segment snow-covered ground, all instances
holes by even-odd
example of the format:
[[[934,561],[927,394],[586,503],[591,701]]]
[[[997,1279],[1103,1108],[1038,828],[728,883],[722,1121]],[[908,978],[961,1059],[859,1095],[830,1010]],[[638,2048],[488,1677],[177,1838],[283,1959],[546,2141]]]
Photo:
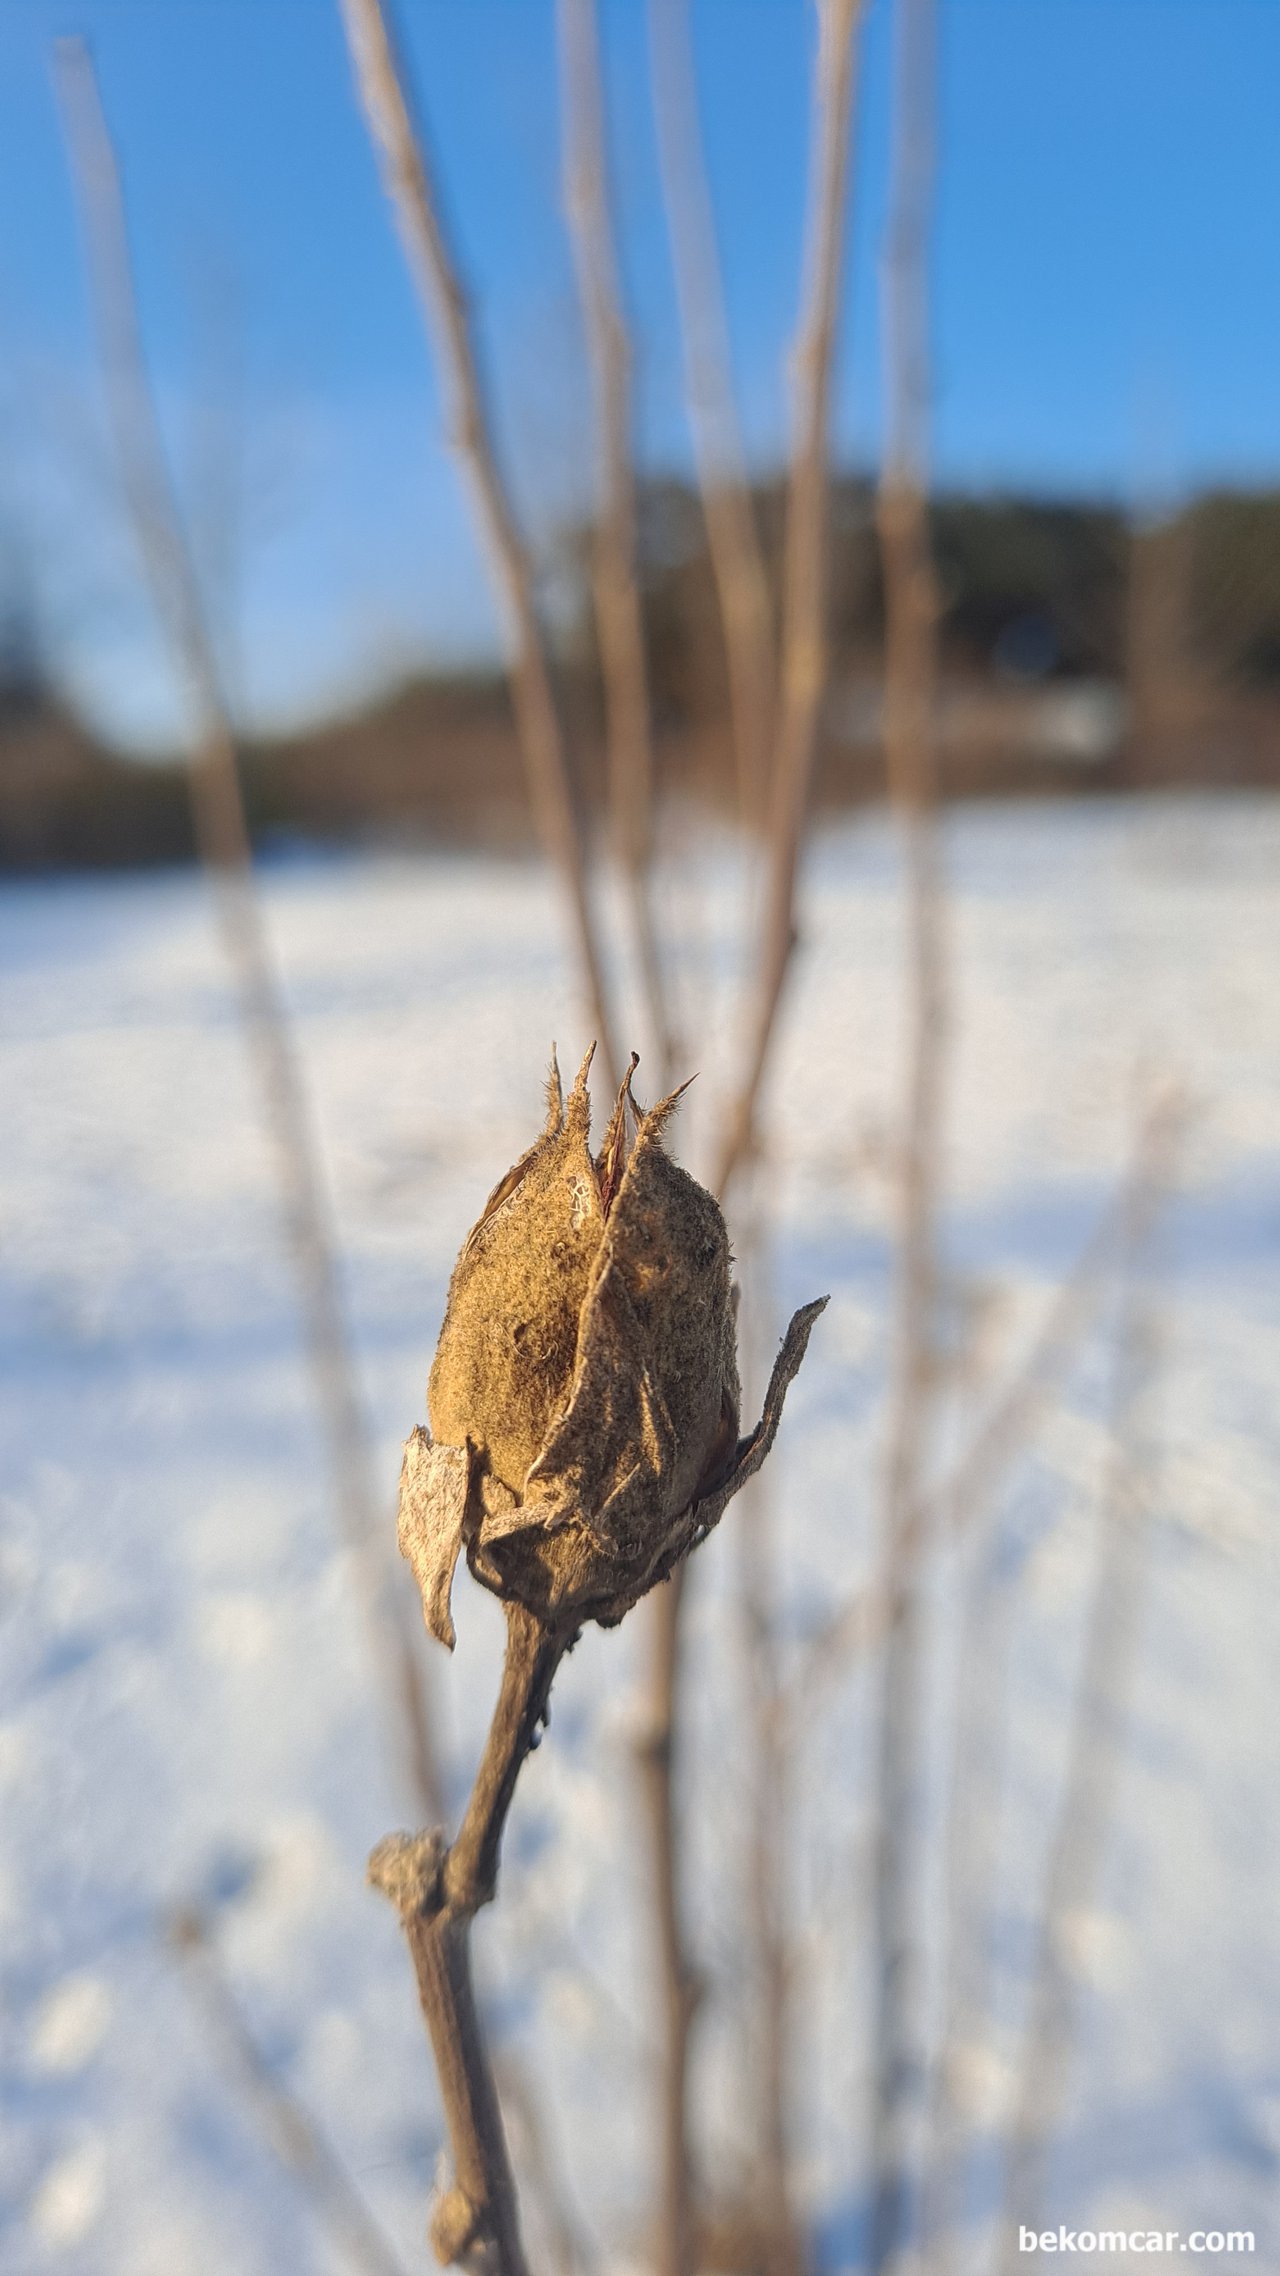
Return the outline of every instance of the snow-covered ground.
[[[308,2197],[278,2164],[162,1933],[168,1908],[202,1902],[265,2058],[314,2111],[409,2266],[422,2265],[424,2205],[439,2146],[432,2082],[395,1919],[362,1885],[365,1853],[410,1807],[383,1757],[350,1579],[338,1552],[256,1103],[201,882],[171,875],[0,887],[0,2032],[0,2267],[7,2276],[305,2276],[345,2264]],[[1195,1108],[1157,1246],[1143,1446],[1153,1516],[1131,1714],[1105,1875],[1076,1937],[1079,2033],[1046,2219],[1257,2231],[1259,2268],[1276,2265],[1280,2047],[1276,1493],[1280,1454],[1280,805],[1236,799],[972,809],[949,823],[955,989],[945,1227],[959,1348],[951,1427],[960,1437],[1013,1370],[1132,1152],[1142,1096],[1176,1077]],[[536,869],[455,858],[367,857],[269,866],[263,884],[329,1168],[359,1352],[391,1509],[401,1439],[424,1412],[424,1382],[452,1256],[490,1186],[535,1129],[551,1037],[570,1063],[586,1038],[551,892]],[[801,948],[769,1100],[771,1230],[743,1310],[757,1369],[793,1303],[832,1291],[769,1471],[781,1622],[793,1640],[868,1569],[874,1537],[891,1256],[889,1161],[902,1062],[902,923],[892,830],[876,816],[835,830],[812,850]],[[479,1933],[498,2029],[541,2096],[549,2154],[585,2229],[615,2266],[637,2258],[645,2220],[654,2021],[632,1756],[643,1611],[616,1634],[589,1633],[562,1674],[551,1733],[521,1782],[501,1902]],[[1016,2070],[1028,1938],[1065,1744],[1106,1452],[1115,1308],[1104,1300],[974,1548],[1011,1591],[991,2030],[973,2057],[992,2124]],[[856,1665],[823,1697],[798,1759],[798,2172],[832,2258],[851,2259],[865,2169],[867,1677]],[[748,2151],[739,1936],[744,1839],[734,1513],[699,1558],[690,1622],[693,1922],[710,1985],[697,2074],[703,2156],[726,2187]],[[662,875],[663,925],[696,1084],[679,1141],[697,1168],[732,1061],[740,877],[728,848],[678,848]],[[450,1762],[460,1786],[493,1693],[498,1610],[461,1581],[456,1659],[433,1667]],[[940,1729],[963,1573],[939,1584]]]

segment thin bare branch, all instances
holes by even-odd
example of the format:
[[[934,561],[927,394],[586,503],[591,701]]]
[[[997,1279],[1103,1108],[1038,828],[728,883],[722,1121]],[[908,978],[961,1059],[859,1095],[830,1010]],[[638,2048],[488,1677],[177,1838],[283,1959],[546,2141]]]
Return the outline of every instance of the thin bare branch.
[[[1168,1174],[1176,1124],[1165,1123],[1166,1155],[1134,1193],[1126,1233],[1124,1306],[1117,1351],[1111,1446],[1101,1517],[1101,1530],[1067,1770],[1049,1851],[1039,1938],[1010,2127],[1002,2226],[1001,2267],[1011,2273],[1017,2252],[1015,2222],[1040,2226],[1048,2153],[1063,2108],[1069,2073],[1074,2010],[1071,1938],[1097,1894],[1122,1758],[1120,1732],[1133,1675],[1150,1528],[1151,1468],[1142,1440],[1141,1405],[1153,1372],[1156,1321],[1143,1269]]]
[[[688,0],[649,0],[649,38],[661,181],[677,291],[688,417],[725,642],[740,814],[747,824],[763,820],[773,726],[776,669],[774,625],[768,578],[748,487],[733,386],[720,266],[700,128]]]
[[[440,2262],[468,2267],[478,2276],[527,2276],[515,2190],[493,2073],[474,1995],[470,1943],[472,1918],[495,1894],[502,1836],[521,1766],[534,1745],[546,1715],[554,1673],[573,1636],[549,1630],[518,1604],[506,1605],[507,1643],[501,1687],[480,1766],[458,1835],[450,1847],[439,1831],[388,1836],[369,1859],[369,1880],[395,1904],[413,1961],[422,2011],[431,2040],[454,2164],[453,2181],[433,2207],[430,2238]]]
[[[1070,1360],[1095,1309],[1105,1276],[1121,1255],[1136,1195],[1148,1185],[1168,1147],[1170,1128],[1186,1111],[1180,1094],[1172,1093],[1157,1104],[1142,1126],[1132,1166],[1106,1206],[1070,1274],[1058,1289],[1043,1325],[1024,1362],[992,1407],[943,1483],[928,1496],[948,1530],[956,1533],[978,1512],[989,1507],[999,1481],[1027,1443],[1046,1396]]]
[[[294,2090],[271,2069],[257,2044],[226,1972],[210,1925],[197,1909],[183,1909],[172,1916],[168,1930],[170,1945],[182,1964],[208,2025],[235,2070],[272,2149],[301,2184],[318,2217],[359,2276],[406,2276],[405,2266],[323,2132]]]
[[[650,1016],[658,1041],[663,1085],[670,1078],[672,1043],[648,897],[653,753],[642,616],[636,573],[636,510],[631,455],[631,348],[623,314],[608,188],[603,96],[595,0],[559,0],[563,92],[565,201],[573,240],[594,400],[598,470],[594,589],[608,712],[611,786],[620,856],[629,887]],[[685,1950],[679,1879],[679,1820],[674,1774],[679,1609],[685,1584],[683,1566],[656,1595],[651,1620],[654,1643],[652,1721],[640,1754],[651,1841],[658,1955],[664,1988],[664,2055],[661,2090],[658,2260],[665,2276],[689,2276],[695,2223],[686,2113],[689,2042],[696,1996]]]
[[[941,2028],[934,2058],[921,2241],[933,2276],[956,2265],[966,2176],[966,2136],[971,2125],[974,2058],[988,2009],[992,1946],[988,1918],[997,1855],[998,1805],[990,1790],[1002,1716],[1016,1588],[1002,1556],[1000,1573],[978,1571],[971,1580],[958,1657],[955,1724],[947,1808],[945,1934]],[[1164,1180],[1171,1143],[1185,1122],[1186,1102],[1176,1090],[1157,1099],[1138,1127],[1131,1168],[1061,1292],[1029,1360],[954,1474],[948,1514],[953,1532],[989,1494],[995,1474],[1025,1437],[1048,1378],[1077,1344],[1107,1271],[1119,1261],[1123,1276],[1131,1273],[1134,1220]]]
[[[593,586],[607,709],[610,795],[616,848],[628,892],[649,1021],[657,1053],[660,1089],[665,1093],[672,1079],[675,1051],[651,903],[652,820],[654,757],[643,617],[637,570],[637,516],[632,451],[631,378],[633,351],[624,310],[609,185],[606,121],[596,0],[558,0],[562,86],[564,195],[577,272],[593,398],[597,474]]]
[[[1126,673],[1131,779],[1136,785],[1169,779],[1170,757],[1181,767],[1207,731],[1204,670],[1196,651],[1193,600],[1193,521],[1186,512],[1139,520],[1130,535]]]
[[[768,1479],[762,1474],[747,1491],[736,1529],[749,1753],[748,1788],[749,1828],[745,1876],[747,1929],[756,2013],[753,2082],[752,2207],[759,2264],[766,2276],[800,2276],[805,2264],[804,2242],[795,2202],[790,2124],[794,2078],[793,1954],[788,1915],[789,1869],[793,1857],[796,1752],[802,1731],[784,1687],[776,1615],[778,1572],[776,1521]],[[757,1323],[772,1313],[765,1196],[757,1189],[742,1221],[738,1242],[741,1280],[751,1293],[751,1316]],[[752,1353],[757,1369],[764,1353]]]
[[[942,1533],[959,1534],[989,1509],[1010,1466],[1027,1447],[1036,1416],[1075,1349],[1098,1300],[1115,1250],[1117,1230],[1129,1200],[1128,1181],[1108,1207],[1074,1269],[1055,1297],[1043,1327],[1015,1377],[974,1432],[970,1445],[939,1484],[925,1490],[902,1537],[903,1558],[919,1559],[924,1544]],[[796,1683],[805,1698],[840,1671],[851,1658],[883,1641],[889,1626],[890,1593],[883,1573],[830,1615],[808,1640]]]
[[[586,2234],[569,2197],[548,2140],[541,2095],[534,2076],[515,2048],[508,2045],[495,2052],[495,2069],[501,2101],[516,2134],[516,2159],[524,2174],[527,2196],[536,2195],[553,2261],[561,2276],[595,2276],[601,2257]]]
[[[924,1543],[941,1533],[958,1536],[989,1510],[1011,1466],[1028,1447],[1039,1414],[1080,1345],[1120,1249],[1136,1186],[1151,1175],[1152,1165],[1166,1143],[1168,1118],[1184,1111],[1179,1093],[1158,1102],[1143,1127],[1134,1164],[1105,1206],[1072,1269],[1055,1294],[1041,1326],[1023,1360],[974,1429],[968,1445],[940,1480],[926,1487],[902,1534],[902,1555],[919,1558]],[[834,1611],[808,1641],[796,1682],[803,1698],[834,1675],[848,1658],[882,1641],[888,1625],[889,1598],[883,1575]]]
[[[961,1619],[947,1781],[943,1865],[941,2026],[933,2056],[927,2116],[920,2226],[921,2254],[930,2276],[960,2265],[969,2174],[968,2145],[978,2121],[975,2104],[981,2078],[980,2063],[989,2022],[994,1959],[991,1908],[996,1898],[1003,1786],[1000,1742],[1022,1562],[1012,1557],[1004,1527],[997,1527],[979,1549],[968,1575]]]
[[[688,1954],[680,1870],[681,1849],[678,1782],[680,1615],[688,1565],[682,1562],[654,1594],[647,1720],[636,1746],[649,1825],[653,1901],[657,1924],[663,2020],[660,2133],[661,2143],[656,2249],[657,2276],[693,2276],[696,2212],[689,2135],[688,2084],[690,2037],[702,1987]]]
[[[806,282],[794,355],[795,399],[784,574],[779,705],[768,814],[769,863],[761,948],[743,1080],[725,1123],[714,1188],[723,1196],[754,1140],[757,1105],[795,940],[794,906],[800,849],[827,670],[826,612],[827,590],[826,543],[830,409],[843,274],[856,33],[863,13],[863,0],[818,0],[819,40],[813,91],[814,123],[806,245]]]
[[[310,1361],[344,1535],[363,1601],[373,1663],[397,1755],[405,1759],[422,1809],[438,1814],[442,1789],[411,1600],[390,1586],[371,1442],[343,1311],[334,1237],[309,1106],[254,882],[232,721],[185,531],[167,467],[139,329],[122,185],[89,51],[80,40],[59,42],[56,57],[67,139],[78,196],[116,447],[135,535],[156,608],[188,690],[198,732],[189,767],[197,843],[213,883],[218,916],[275,1151],[282,1206],[298,1277]]]
[[[880,2276],[904,2243],[910,2210],[911,2137],[923,2067],[917,2040],[918,1876],[916,1871],[924,1640],[916,1547],[935,1386],[936,1238],[948,1013],[944,883],[935,811],[937,792],[933,720],[937,608],[926,499],[929,392],[927,255],[933,205],[935,0],[897,0],[895,98],[889,213],[883,270],[887,441],[878,505],[886,611],[885,746],[890,795],[899,815],[906,875],[911,1033],[904,1117],[897,1290],[882,1551],[888,1622],[880,1698],[874,1874],[876,1969],[870,2271]]]
[[[446,231],[425,134],[414,113],[404,62],[395,50],[385,0],[339,0],[357,87],[407,259],[450,399],[449,436],[470,487],[505,628],[512,698],[536,824],[562,887],[607,1081],[615,1086],[618,1067],[602,956],[588,894],[583,844],[574,804],[562,723],[557,709],[545,636],[539,619],[527,550],[499,464],[467,299]]]
[[[722,1137],[714,1187],[723,1200],[751,1149],[758,1093],[790,955],[798,855],[825,667],[825,536],[829,410],[842,272],[855,41],[863,0],[819,0],[819,41],[813,88],[814,123],[806,243],[807,272],[796,351],[796,391],[785,582],[782,690],[770,815],[771,862],[768,907],[754,1024],[742,1084]],[[681,1570],[654,1597],[647,1734],[640,1751],[651,1837],[666,2024],[662,2119],[661,2276],[690,2276],[696,2224],[689,2140],[688,2088],[689,2046],[697,1999],[697,1977],[687,1950],[679,1876],[678,1762]]]

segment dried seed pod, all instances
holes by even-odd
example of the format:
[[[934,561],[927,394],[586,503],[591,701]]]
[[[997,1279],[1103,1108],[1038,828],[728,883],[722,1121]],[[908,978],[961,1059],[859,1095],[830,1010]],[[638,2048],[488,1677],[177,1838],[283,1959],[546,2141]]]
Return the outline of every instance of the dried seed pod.
[[[542,1135],[497,1186],[457,1260],[428,1391],[431,1430],[416,1429],[406,1446],[401,1485],[400,1542],[419,1579],[428,1627],[452,1647],[450,1589],[457,1556],[464,1547],[474,1576],[501,1597],[521,1602],[550,1626],[615,1621],[706,1534],[771,1446],[784,1398],[825,1298],[796,1314],[779,1355],[761,1422],[747,1438],[739,1438],[739,1398],[727,1230],[716,1200],[664,1152],[661,1133],[681,1093],[644,1114],[630,1097],[634,1055],[598,1157],[589,1147],[588,1053],[566,1104],[553,1058],[548,1120]]]

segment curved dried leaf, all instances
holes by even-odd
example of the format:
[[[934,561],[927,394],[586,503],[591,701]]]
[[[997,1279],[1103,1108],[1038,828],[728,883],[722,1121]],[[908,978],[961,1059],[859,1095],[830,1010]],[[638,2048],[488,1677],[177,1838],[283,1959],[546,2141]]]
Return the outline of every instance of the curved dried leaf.
[[[783,1412],[786,1394],[805,1356],[813,1326],[830,1301],[826,1295],[800,1308],[792,1317],[774,1363],[759,1423],[748,1436],[740,1441],[732,1468],[719,1486],[694,1506],[698,1540],[704,1537],[718,1521],[729,1501],[761,1467],[772,1447]]]

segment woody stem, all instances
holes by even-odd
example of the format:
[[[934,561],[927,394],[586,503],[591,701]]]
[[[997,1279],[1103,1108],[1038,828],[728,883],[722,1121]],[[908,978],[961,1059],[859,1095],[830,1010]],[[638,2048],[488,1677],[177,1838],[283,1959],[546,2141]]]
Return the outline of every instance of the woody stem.
[[[522,1605],[506,1603],[507,1644],[501,1685],[483,1756],[461,1826],[443,1867],[448,1904],[457,1912],[471,1914],[494,1897],[502,1835],[522,1762],[537,1743],[538,1732],[546,1716],[553,1677],[572,1637],[563,1631],[549,1629]]]
[[[546,1713],[552,1680],[572,1635],[548,1629],[521,1606],[506,1605],[508,1637],[501,1686],[480,1765],[458,1836],[448,1849],[440,1832],[389,1836],[372,1852],[368,1877],[395,1904],[412,1957],[422,2009],[433,2051],[454,2167],[453,2185],[436,2201],[430,2240],[439,2260],[494,2276],[527,2276],[514,2184],[490,2058],[474,1995],[470,1942],[473,1916],[495,1893],[502,1835],[520,1771]]]

